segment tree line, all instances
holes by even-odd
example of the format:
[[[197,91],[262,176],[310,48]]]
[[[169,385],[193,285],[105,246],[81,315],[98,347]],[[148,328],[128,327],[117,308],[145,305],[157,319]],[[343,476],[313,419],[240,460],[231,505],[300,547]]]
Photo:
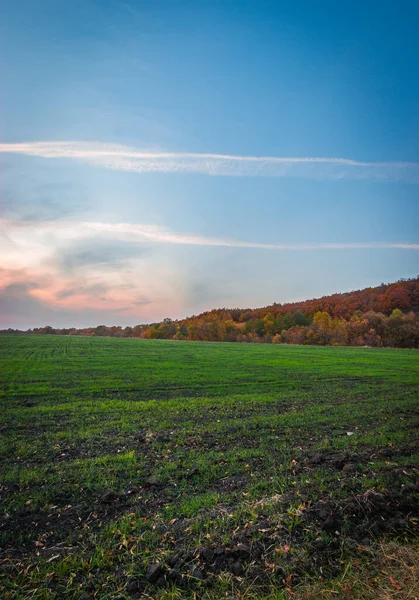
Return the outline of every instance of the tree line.
[[[103,325],[81,329],[72,328],[56,329],[50,326],[29,330],[24,333],[122,337],[132,337],[148,339],[162,339],[208,341],[251,342],[285,344],[335,345],[414,348],[419,348],[419,278],[404,280],[371,288],[299,302],[283,304],[278,303],[258,309],[217,309],[180,320],[165,319],[161,322],[127,327]],[[8,333],[23,333],[15,330],[7,330]]]

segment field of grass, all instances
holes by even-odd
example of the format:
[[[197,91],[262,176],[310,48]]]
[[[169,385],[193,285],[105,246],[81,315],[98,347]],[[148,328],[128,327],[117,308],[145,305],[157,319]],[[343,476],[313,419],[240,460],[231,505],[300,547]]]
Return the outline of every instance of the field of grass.
[[[256,345],[48,336],[0,336],[1,457],[0,578],[3,599],[121,599],[390,598],[418,598],[418,439],[419,353],[412,350]]]

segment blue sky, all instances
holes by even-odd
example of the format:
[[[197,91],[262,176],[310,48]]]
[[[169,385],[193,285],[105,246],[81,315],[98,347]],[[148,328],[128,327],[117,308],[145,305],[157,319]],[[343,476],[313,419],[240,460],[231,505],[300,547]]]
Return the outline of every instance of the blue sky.
[[[17,0],[0,4],[3,97],[0,148],[3,252],[1,326],[129,324],[184,316],[214,307],[253,306],[303,299],[418,275],[419,259],[419,69],[418,2],[359,2],[163,1],[75,0],[71,2]]]

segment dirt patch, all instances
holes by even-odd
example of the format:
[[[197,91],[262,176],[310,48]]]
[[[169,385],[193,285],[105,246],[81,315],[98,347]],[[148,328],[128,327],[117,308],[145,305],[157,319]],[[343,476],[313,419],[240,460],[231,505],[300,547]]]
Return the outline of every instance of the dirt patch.
[[[339,503],[331,500],[322,500],[306,508],[303,512],[303,518],[305,523],[315,526],[333,536],[343,535],[365,544],[370,544],[372,540],[385,534],[396,534],[415,529],[419,513],[419,507],[416,497],[419,489],[416,485],[403,496],[395,496],[389,492],[383,493],[373,490],[369,490],[364,493],[349,497]]]

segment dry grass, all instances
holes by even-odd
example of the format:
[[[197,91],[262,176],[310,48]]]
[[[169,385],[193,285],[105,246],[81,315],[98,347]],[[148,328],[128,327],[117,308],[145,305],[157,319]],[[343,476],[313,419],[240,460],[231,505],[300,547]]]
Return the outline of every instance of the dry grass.
[[[335,581],[333,586],[326,586],[321,582],[304,589],[290,593],[289,597],[298,600],[313,600],[331,598],[338,598],[346,600],[419,600],[419,550],[414,547],[401,545],[395,542],[382,542],[378,547],[375,558],[368,562],[368,568],[357,562],[349,563],[342,578]]]
[[[379,573],[376,577],[368,578],[367,582],[369,590],[373,593],[375,598],[379,597],[383,599],[403,598],[405,600],[415,599],[419,598],[419,552],[416,548],[403,546],[400,545],[395,542],[382,543],[377,558]]]

